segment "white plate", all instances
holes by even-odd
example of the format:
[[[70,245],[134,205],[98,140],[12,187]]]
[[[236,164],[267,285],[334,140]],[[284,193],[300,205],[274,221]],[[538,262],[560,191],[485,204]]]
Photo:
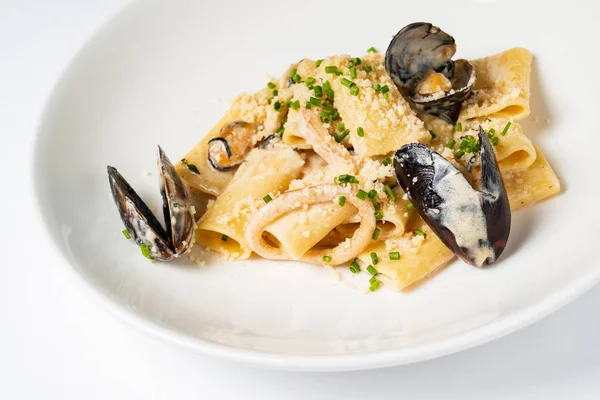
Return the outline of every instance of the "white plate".
[[[251,6],[252,2],[136,2],[101,30],[77,56],[54,92],[41,123],[36,147],[35,182],[41,213],[52,238],[85,291],[138,327],[193,350],[269,367],[320,370],[360,369],[407,363],[443,355],[488,341],[532,322],[582,293],[599,279],[600,273],[597,251],[599,235],[597,152],[600,146],[598,56],[591,11],[579,16],[565,6],[545,6],[544,19],[531,17],[539,10],[489,3],[426,3],[393,1],[367,9],[365,2],[273,2],[262,7]],[[516,46],[528,47],[535,55],[532,89],[532,119],[523,125],[544,151],[565,186],[561,195],[515,213],[513,229],[505,255],[495,267],[481,270],[456,262],[410,293],[397,293],[385,288],[374,294],[364,294],[367,277],[343,273],[339,281],[327,269],[294,263],[251,261],[194,266],[184,262],[151,264],[121,235],[122,226],[109,193],[105,165],[116,165],[143,197],[159,202],[156,175],[145,177],[142,171],[155,169],[156,144],[161,144],[173,160],[181,156],[222,116],[228,100],[240,92],[255,90],[265,84],[268,74],[280,74],[288,64],[306,56],[317,58],[342,51],[361,56],[372,44],[383,51],[392,35],[403,26],[416,20],[429,20],[455,36],[460,57],[475,58]]]

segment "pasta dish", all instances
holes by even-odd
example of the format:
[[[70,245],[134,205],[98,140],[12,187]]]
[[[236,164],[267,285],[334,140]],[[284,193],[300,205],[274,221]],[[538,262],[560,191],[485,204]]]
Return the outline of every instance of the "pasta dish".
[[[515,48],[480,59],[452,60],[457,47],[453,37],[429,23],[413,23],[398,32],[383,55],[372,48],[362,57],[338,55],[316,60],[306,58],[290,66],[280,78],[272,80],[256,93],[239,95],[216,125],[174,166],[160,149],[159,163],[165,220],[164,227],[117,171],[109,166],[109,182],[126,229],[123,234],[134,239],[148,259],[167,260],[184,255],[194,243],[219,253],[233,261],[257,256],[271,260],[293,260],[324,266],[349,268],[352,273],[366,273],[372,292],[384,284],[401,291],[427,277],[456,257],[479,268],[497,261],[510,233],[511,211],[558,193],[561,185],[539,148],[534,144],[518,122],[530,114],[530,80],[532,56],[527,49]],[[201,193],[212,196],[204,212],[198,214],[190,201]]]

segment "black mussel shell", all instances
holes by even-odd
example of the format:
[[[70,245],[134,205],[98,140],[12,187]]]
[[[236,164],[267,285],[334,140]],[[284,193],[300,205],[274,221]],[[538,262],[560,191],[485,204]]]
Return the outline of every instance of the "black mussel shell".
[[[425,146],[418,143],[407,144],[394,154],[394,166],[398,182],[409,197],[417,212],[449,249],[466,262],[477,267],[491,264],[496,261],[504,249],[510,232],[511,213],[507,195],[493,151],[485,132],[480,127],[479,138],[481,145],[480,153],[482,174],[482,192],[473,189],[461,172],[442,156]]]

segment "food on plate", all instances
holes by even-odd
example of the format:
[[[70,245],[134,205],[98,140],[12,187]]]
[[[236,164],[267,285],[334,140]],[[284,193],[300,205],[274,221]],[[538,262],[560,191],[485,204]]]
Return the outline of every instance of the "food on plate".
[[[183,255],[195,244],[217,252],[231,260],[246,260],[254,254],[270,260],[294,260],[330,267],[348,267],[352,273],[367,272],[372,292],[382,284],[401,290],[421,281],[457,257],[478,268],[497,262],[509,238],[512,211],[560,192],[560,183],[539,148],[535,146],[517,122],[529,116],[531,53],[519,47],[476,60],[453,59],[457,47],[454,38],[434,25],[420,22],[403,27],[394,37],[384,55],[371,48],[364,57],[337,55],[318,60],[304,59],[290,66],[284,74],[255,93],[239,95],[215,127],[173,167],[160,149],[159,162],[166,228],[162,227],[146,205],[113,167],[109,167],[109,179],[115,201],[126,227],[125,236],[131,236],[149,258],[166,261]],[[198,192],[212,197],[205,210],[197,215],[191,202]]]

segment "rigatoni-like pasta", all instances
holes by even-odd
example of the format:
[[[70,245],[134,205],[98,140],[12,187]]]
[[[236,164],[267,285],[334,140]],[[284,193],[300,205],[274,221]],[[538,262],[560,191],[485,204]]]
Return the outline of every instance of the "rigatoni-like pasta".
[[[560,183],[541,152],[516,121],[529,115],[531,55],[526,49],[515,48],[496,55],[472,61],[477,77],[473,93],[464,103],[456,126],[416,108],[396,86],[386,71],[381,54],[373,54],[360,58],[341,55],[317,61],[305,59],[291,66],[282,77],[254,95],[238,97],[224,117],[188,155],[178,169],[187,185],[218,197],[197,223],[196,242],[234,259],[248,258],[253,252],[262,257],[275,260],[297,260],[320,265],[335,266],[352,261],[352,269],[376,271],[371,281],[380,281],[398,290],[413,286],[448,263],[455,256],[415,212],[409,198],[396,183],[391,157],[402,145],[418,142],[429,146],[451,162],[476,186],[480,183],[480,167],[473,144],[480,126],[486,131],[492,143],[512,209],[537,201],[560,191]],[[251,150],[237,171],[216,171],[206,162],[207,140],[217,135],[223,125],[236,120],[250,121],[259,127],[253,142],[261,149]],[[197,166],[197,174],[185,163]]]

